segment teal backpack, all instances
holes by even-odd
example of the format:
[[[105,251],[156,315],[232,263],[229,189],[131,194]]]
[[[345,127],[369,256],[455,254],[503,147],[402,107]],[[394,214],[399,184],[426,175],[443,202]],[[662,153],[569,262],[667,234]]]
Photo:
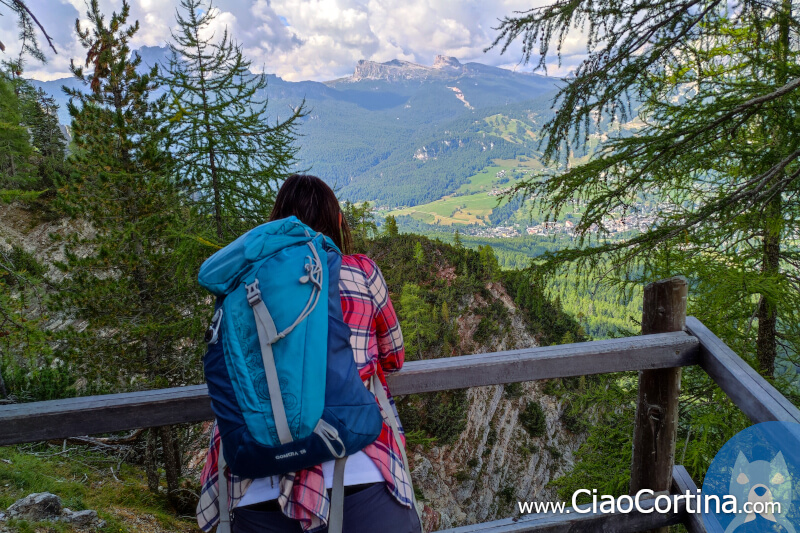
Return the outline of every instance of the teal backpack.
[[[209,347],[204,359],[205,375],[222,442],[219,466],[221,473],[226,463],[232,473],[240,477],[257,478],[292,472],[336,459],[329,532],[340,530],[344,459],[374,441],[380,433],[383,421],[376,397],[364,385],[357,372],[350,343],[350,329],[343,320],[339,291],[340,252],[330,239],[314,231],[293,216],[256,227],[210,257],[200,268],[199,283],[217,297],[214,317],[205,337]],[[221,532],[229,531],[226,484],[219,475]],[[377,387],[379,401],[389,407],[381,386]]]

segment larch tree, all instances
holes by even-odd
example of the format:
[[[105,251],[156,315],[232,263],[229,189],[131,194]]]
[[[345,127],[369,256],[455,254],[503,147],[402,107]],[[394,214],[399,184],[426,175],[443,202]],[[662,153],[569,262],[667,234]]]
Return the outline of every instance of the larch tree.
[[[599,3],[588,0],[560,0],[501,20],[496,44],[506,48],[520,38],[525,62],[537,57],[536,67],[544,67],[562,48],[572,28],[581,27],[588,37],[588,54],[561,87],[554,102],[555,113],[543,128],[544,157],[551,167],[565,169],[526,179],[515,192],[536,198],[537,206],[553,221],[577,199],[586,207],[574,230],[580,236],[574,246],[542,257],[534,274],[577,271],[587,283],[603,280],[617,285],[625,294],[647,282],[683,273],[690,281],[688,313],[698,317],[795,402],[800,400],[793,382],[800,343],[800,289],[798,235],[800,176],[800,106],[799,23],[790,0],[724,2],[720,0],[614,0]],[[718,448],[748,422],[703,371],[688,367],[682,376],[682,406],[677,455],[692,475],[700,479]],[[607,480],[624,474],[624,465],[611,467],[604,459],[613,449],[579,451],[579,466],[564,478],[583,487],[591,480],[584,473],[601,470]],[[609,238],[609,222],[633,213],[644,200],[657,206],[652,225],[626,240]],[[597,132],[603,139],[587,162],[575,164],[569,157]],[[604,401],[607,414],[630,408],[630,395]],[[589,435],[603,434],[599,425]]]
[[[18,37],[20,45],[20,60],[23,56],[28,55],[44,63],[46,59],[39,45],[36,33],[37,27],[43,34],[50,48],[56,53],[58,53],[52,39],[48,34],[35,15],[27,5],[26,0],[0,0],[0,6],[4,6],[0,13],[1,16],[4,11],[16,14],[19,31]],[[0,41],[0,52],[6,52],[6,45]]]
[[[152,97],[158,86],[157,68],[140,72],[141,57],[131,52],[128,44],[139,28],[138,22],[127,26],[130,5],[124,0],[121,10],[106,20],[95,0],[91,0],[87,13],[88,27],[76,20],[76,31],[87,54],[84,66],[71,65],[74,75],[85,84],[85,90],[64,90],[69,94],[75,150],[72,158],[76,176],[59,192],[65,208],[73,217],[75,231],[66,238],[66,260],[59,265],[67,274],[57,297],[57,309],[83,328],[71,330],[65,340],[73,350],[71,360],[95,388],[130,390],[180,385],[199,381],[200,347],[192,340],[201,336],[202,298],[196,283],[196,266],[184,260],[184,230],[189,215],[172,177],[172,159],[168,150],[168,133],[163,116],[164,100]],[[146,451],[148,483],[152,491],[158,490],[157,441],[159,437],[170,501],[179,506],[181,463],[177,437],[169,426],[149,430]]]
[[[173,115],[170,119],[171,134],[174,140],[175,175],[199,212],[208,218],[213,233],[219,244],[225,244],[247,229],[268,220],[278,186],[294,166],[297,149],[294,143],[299,120],[304,114],[303,102],[270,126],[267,111],[266,76],[251,73],[251,62],[243,56],[241,46],[234,43],[226,30],[219,36],[209,34],[209,28],[218,12],[212,5],[201,0],[181,0],[181,10],[177,12],[177,30],[173,32],[170,47],[172,54],[164,76],[165,83],[169,88]]]
[[[724,2],[720,0],[613,0],[609,2],[560,0],[549,6],[530,10],[502,20],[495,45],[506,47],[521,38],[524,62],[538,55],[537,67],[546,67],[552,51],[559,51],[572,27],[584,27],[588,36],[588,55],[558,92],[555,115],[544,127],[544,154],[549,161],[565,161],[593,132],[608,134],[588,163],[570,166],[565,172],[528,179],[516,192],[537,197],[539,205],[552,219],[577,199],[586,202],[586,209],[575,230],[582,237],[574,247],[548,256],[543,263],[550,268],[577,262],[583,270],[628,285],[681,273],[691,279],[690,310],[742,354],[753,354],[759,371],[772,378],[777,362],[783,370],[798,355],[800,294],[798,230],[800,179],[800,138],[797,119],[800,106],[799,23],[790,0]],[[608,221],[632,213],[644,198],[659,205],[653,224],[643,233],[624,241],[603,239]]]

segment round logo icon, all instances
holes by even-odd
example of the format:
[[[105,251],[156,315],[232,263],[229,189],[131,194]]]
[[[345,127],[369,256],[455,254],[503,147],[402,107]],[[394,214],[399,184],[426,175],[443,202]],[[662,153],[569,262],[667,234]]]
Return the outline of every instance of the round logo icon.
[[[800,533],[800,424],[780,422],[765,422],[750,427],[742,431],[729,440],[716,455],[707,472],[702,487],[703,519],[708,530],[729,533]]]

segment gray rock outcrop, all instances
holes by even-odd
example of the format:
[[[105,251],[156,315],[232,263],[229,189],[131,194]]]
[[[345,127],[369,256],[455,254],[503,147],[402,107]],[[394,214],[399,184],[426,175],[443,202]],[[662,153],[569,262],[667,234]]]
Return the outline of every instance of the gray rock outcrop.
[[[5,521],[9,519],[18,519],[33,522],[51,521],[67,523],[80,528],[101,528],[105,526],[105,522],[99,518],[96,511],[92,510],[73,511],[63,507],[62,501],[58,496],[51,493],[44,492],[31,494],[17,501],[8,508],[5,513],[0,513],[0,521]]]

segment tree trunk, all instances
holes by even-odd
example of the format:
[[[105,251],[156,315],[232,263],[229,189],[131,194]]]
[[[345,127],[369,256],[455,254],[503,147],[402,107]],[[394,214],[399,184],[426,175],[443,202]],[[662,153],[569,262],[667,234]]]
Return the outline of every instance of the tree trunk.
[[[780,274],[780,256],[781,236],[783,228],[783,208],[781,195],[777,194],[765,208],[762,244],[762,274],[765,280],[776,279]],[[759,369],[762,374],[769,377],[774,376],[775,362],[777,355],[777,303],[762,293],[757,309],[758,323],[758,333],[756,351]],[[776,86],[784,85],[788,79],[790,40],[789,36],[792,11],[792,0],[783,0],[778,26],[779,35],[777,44],[778,66]],[[775,117],[776,126],[774,135],[776,144],[781,145],[786,134],[784,117]],[[774,176],[775,182],[784,179],[784,172]],[[779,127],[784,123],[784,128]]]
[[[157,444],[157,432],[156,428],[150,428],[147,434],[145,454],[145,468],[149,490],[154,493],[158,493],[159,481],[160,481],[158,471],[156,460]]]
[[[168,494],[168,498],[173,505],[177,507],[179,484],[181,473],[181,465],[178,442],[174,434],[172,426],[167,425],[159,428],[159,433],[161,440],[163,461],[165,468],[165,472]]]
[[[4,380],[1,371],[0,374],[0,396],[4,399],[8,397],[8,395]]]
[[[758,305],[758,332],[756,352],[760,372],[764,375],[770,377],[774,376],[775,362],[777,354],[776,336],[777,326],[777,307],[774,301],[770,301],[766,295],[762,295]],[[768,228],[763,239],[762,266],[762,273],[766,278],[773,277],[779,274],[780,252],[780,233],[776,234]],[[775,212],[780,213],[781,205],[780,197],[770,204],[768,211],[772,216]],[[771,215],[770,217],[771,222],[775,220]]]

